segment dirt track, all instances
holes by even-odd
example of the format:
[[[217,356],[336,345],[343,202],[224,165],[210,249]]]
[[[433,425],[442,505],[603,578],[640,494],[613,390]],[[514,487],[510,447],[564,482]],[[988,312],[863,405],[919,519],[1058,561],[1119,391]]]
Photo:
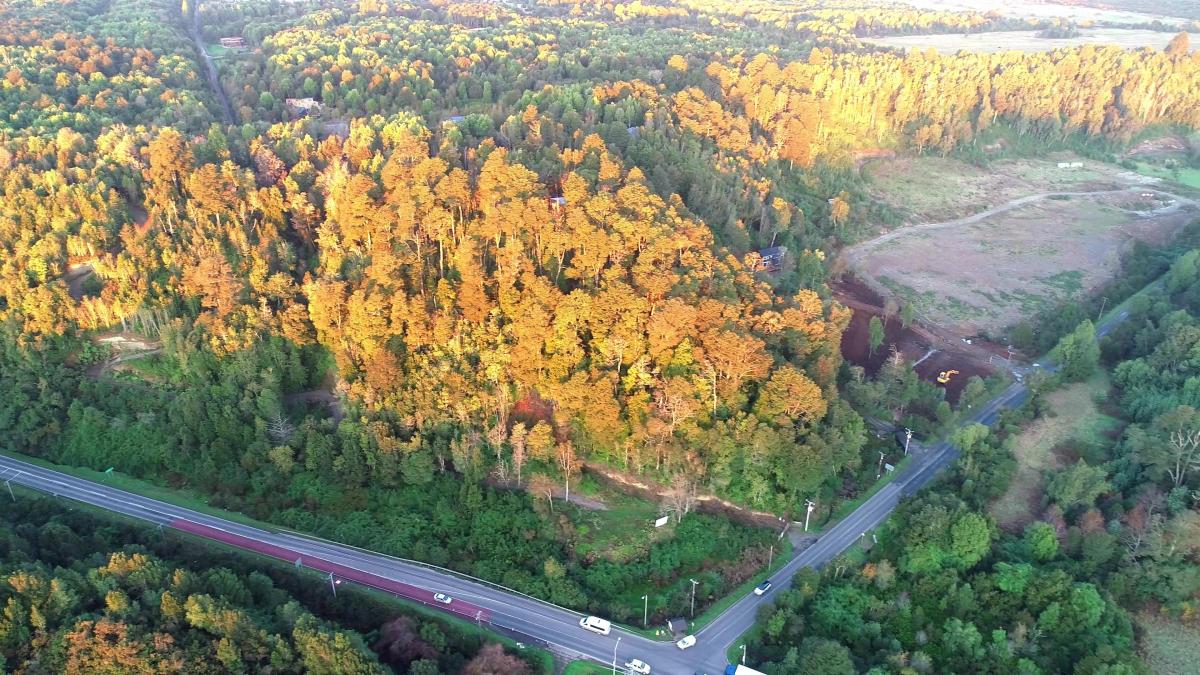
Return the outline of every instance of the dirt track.
[[[1100,194],[1113,194],[1125,192],[1146,191],[1145,187],[1129,188],[1077,192],[1055,192],[1035,194],[1015,199],[995,207],[965,217],[943,222],[926,223],[900,228],[884,234],[846,249],[843,253],[851,263],[856,263],[866,253],[882,244],[900,237],[926,231],[978,223],[990,217],[1050,198],[1089,196]],[[1170,194],[1173,198],[1191,203],[1191,201]]]
[[[928,341],[954,342],[983,333],[995,334],[1051,302],[1094,290],[1118,273],[1121,253],[1132,240],[1165,242],[1193,217],[1197,201],[1153,187],[1135,184],[1117,189],[1068,190],[1025,195],[960,218],[901,227],[842,251],[847,268],[879,298],[866,300],[865,311],[875,311],[889,296],[913,304]],[[852,287],[841,300],[852,307],[859,295]]]

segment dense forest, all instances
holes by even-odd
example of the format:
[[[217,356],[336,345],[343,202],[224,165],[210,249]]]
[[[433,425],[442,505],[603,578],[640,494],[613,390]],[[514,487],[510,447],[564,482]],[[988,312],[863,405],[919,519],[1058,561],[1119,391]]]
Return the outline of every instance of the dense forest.
[[[404,615],[369,595],[346,589],[341,604],[330,603],[326,584],[280,564],[262,571],[262,561],[217,551],[144,526],[137,526],[67,508],[50,499],[23,496],[0,512],[0,666],[12,673],[326,673],[381,674],[390,671],[432,675],[442,672],[490,674],[534,672],[534,664],[505,653],[500,644],[485,644],[456,626],[415,615]]]
[[[1102,154],[1153,128],[1200,125],[1200,60],[1181,35],[1164,51],[1093,47],[1028,54],[900,54],[861,43],[866,34],[1014,28],[999,16],[834,2],[546,2],[535,5],[389,1],[200,3],[196,13],[205,40],[241,36],[246,47],[211,49],[238,120],[224,126],[179,5],[168,0],[13,0],[0,6],[0,418],[4,449],[186,489],[277,524],[468,572],[561,604],[623,620],[641,617],[641,595],[652,593],[656,620],[683,612],[694,575],[713,599],[748,579],[767,559],[773,533],[694,512],[701,494],[750,510],[796,518],[814,496],[828,513],[870,485],[877,452],[863,416],[914,416],[923,429],[951,419],[951,405],[901,363],[874,380],[843,362],[839,346],[851,313],[830,295],[840,248],[897,217],[867,197],[854,160],[882,149],[979,157],[979,139],[1003,131],[1048,148],[1082,144]],[[860,666],[937,637],[950,619],[985,630],[1014,630],[1015,616],[1071,606],[1045,633],[1109,664],[1133,663],[1119,603],[1146,602],[1127,575],[1088,581],[1120,556],[1076,570],[1067,534],[1083,515],[1062,504],[1062,554],[1035,560],[998,535],[976,538],[984,495],[938,495],[908,506],[901,520],[934,508],[946,527],[892,540],[885,558],[902,583],[826,578],[819,593],[844,593],[870,613],[936,576],[922,602],[941,602],[950,587],[998,585],[991,562],[1022,569],[1038,598],[1009,598],[994,617],[974,618],[965,604],[908,621],[896,648],[870,632],[824,636],[844,641]],[[565,501],[591,471],[647,481],[676,518],[671,535],[617,559],[581,553],[585,527]],[[1154,334],[1120,337],[1105,343],[1132,420],[1154,434],[1156,416],[1192,403],[1187,376],[1147,391],[1140,374],[1157,371]],[[236,599],[263,637],[296,657],[295,621],[259,616],[263,596]],[[812,603],[795,594],[768,643],[788,657]],[[154,641],[162,618],[133,612],[123,634],[135,653]],[[962,519],[974,538],[961,553],[930,549]],[[1134,507],[1105,504],[1096,512],[1105,533]],[[1154,481],[1104,479],[1133,501]],[[780,269],[768,269],[757,251],[772,245],[791,251]],[[145,345],[143,359],[121,363],[129,354],[111,339]],[[947,673],[957,657],[931,647],[925,653]],[[59,614],[58,638],[76,629],[74,609]],[[178,644],[208,644],[192,633],[170,633]],[[926,557],[914,567],[905,562],[909,543]],[[1068,663],[1028,658],[1048,672]],[[1076,638],[1101,623],[1093,646]],[[962,407],[986,393],[980,381]]]

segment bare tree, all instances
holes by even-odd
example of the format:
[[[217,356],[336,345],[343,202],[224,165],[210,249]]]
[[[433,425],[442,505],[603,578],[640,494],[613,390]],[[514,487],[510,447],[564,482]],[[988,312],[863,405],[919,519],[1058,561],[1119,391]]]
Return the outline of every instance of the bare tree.
[[[670,488],[663,495],[663,505],[666,510],[674,515],[676,522],[681,521],[684,516],[694,508],[697,498],[697,489],[695,480],[683,471],[673,476]]]
[[[295,431],[294,425],[284,416],[280,413],[276,413],[272,420],[268,423],[267,432],[274,442],[281,444],[288,443],[291,439]]]
[[[1180,428],[1175,431],[1171,432],[1169,440],[1174,461],[1174,467],[1168,466],[1167,471],[1177,487],[1181,485],[1191,470],[1200,467],[1200,429],[1186,430]]]
[[[1122,540],[1128,550],[1127,555],[1131,561],[1140,564],[1141,560],[1146,554],[1141,550],[1161,533],[1164,520],[1161,510],[1164,501],[1162,495],[1156,490],[1151,490],[1140,497],[1135,507],[1125,515],[1125,525]]]
[[[900,308],[895,298],[890,297],[884,302],[883,313],[883,318],[885,323],[891,320],[896,315]]]
[[[696,411],[696,402],[692,385],[682,378],[672,378],[663,382],[655,394],[656,405],[661,415],[667,420],[669,425],[668,436],[672,436],[678,423],[693,416]]]
[[[564,481],[564,500],[569,501],[570,494],[569,489],[570,477],[577,469],[578,458],[571,442],[568,440],[557,444],[556,449],[555,457],[557,465],[563,473]]]
[[[505,437],[505,428],[500,422],[488,429],[486,435],[488,443],[494,451],[496,459],[496,474],[498,479],[502,482],[507,482],[508,478],[508,465],[503,455],[503,444]]]
[[[509,440],[512,451],[512,463],[518,488],[521,483],[522,468],[525,460],[526,446],[528,431],[524,423],[518,422],[513,425]]]
[[[542,474],[534,474],[527,483],[526,488],[531,495],[538,496],[544,496],[547,500],[551,512],[553,512],[553,504],[552,500],[555,483],[551,478]]]

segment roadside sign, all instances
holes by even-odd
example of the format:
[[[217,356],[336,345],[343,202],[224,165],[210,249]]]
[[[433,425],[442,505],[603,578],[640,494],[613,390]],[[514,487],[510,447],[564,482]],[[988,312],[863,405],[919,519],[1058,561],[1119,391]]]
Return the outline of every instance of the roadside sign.
[[[885,463],[884,466],[885,471],[889,473],[895,470],[895,466],[889,463]]]
[[[669,522],[669,516],[665,516],[658,518],[655,522],[655,528],[661,527],[665,525]]]

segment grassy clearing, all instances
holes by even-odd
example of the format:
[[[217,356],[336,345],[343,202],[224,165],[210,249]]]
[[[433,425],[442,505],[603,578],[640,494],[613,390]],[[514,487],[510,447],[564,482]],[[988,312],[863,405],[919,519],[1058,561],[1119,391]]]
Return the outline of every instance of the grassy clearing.
[[[1183,167],[1173,170],[1157,165],[1141,162],[1137,162],[1137,171],[1143,175],[1155,177],[1176,182],[1189,187],[1200,189],[1200,169],[1191,167]]]
[[[232,56],[236,57],[240,52],[237,50],[231,49],[224,47],[217,43],[206,43],[205,48],[208,53],[214,60],[223,59]]]
[[[164,358],[162,354],[152,354],[147,356],[123,362],[113,369],[119,372],[126,372],[149,382],[162,382],[177,383],[180,379],[181,374],[174,360]]]
[[[611,666],[607,667],[603,666],[591,661],[579,660],[569,663],[564,670],[562,675],[611,675],[612,671]]]
[[[1144,631],[1141,642],[1141,654],[1149,668],[1156,675],[1196,675],[1200,662],[1200,629],[1150,615],[1142,614],[1137,619],[1138,624]]]
[[[644,553],[655,542],[670,536],[672,527],[654,528],[652,523],[661,513],[657,504],[612,490],[606,490],[590,477],[584,479],[579,487],[579,493],[603,502],[608,510],[591,510],[576,508],[575,520],[577,538],[575,548],[576,553],[583,558],[601,558],[620,563],[636,558]]]
[[[1118,420],[1100,411],[1095,401],[1097,396],[1103,396],[1110,386],[1107,374],[1100,372],[1087,381],[1068,385],[1049,394],[1046,401],[1052,414],[1036,420],[1011,441],[1011,448],[1019,467],[1007,492],[992,504],[991,513],[1001,527],[1015,532],[1034,519],[1041,504],[1044,472],[1061,466],[1060,458],[1056,457],[1053,449],[1067,442],[1089,445],[1102,442],[1107,433],[1120,424]]]

